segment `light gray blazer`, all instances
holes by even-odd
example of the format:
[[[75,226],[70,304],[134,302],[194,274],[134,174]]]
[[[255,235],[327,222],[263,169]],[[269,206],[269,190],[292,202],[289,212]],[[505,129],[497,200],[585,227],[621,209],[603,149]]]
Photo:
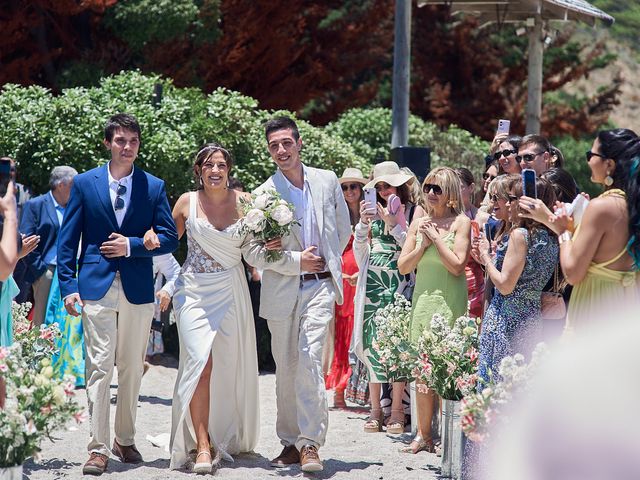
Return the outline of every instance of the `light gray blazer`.
[[[351,229],[348,209],[340,185],[334,172],[305,166],[323,250],[327,270],[331,273],[336,292],[336,302],[342,304],[342,264],[341,257],[351,235]],[[284,258],[275,262],[268,262],[264,259],[263,246],[256,240],[249,241],[243,249],[243,255],[248,263],[263,270],[260,310],[260,316],[267,319],[280,319],[290,316],[294,308],[300,286],[300,259],[303,248],[301,228],[294,224],[290,234],[282,238]],[[253,192],[257,194],[269,189],[274,189],[288,202],[292,203],[285,177],[279,170]]]

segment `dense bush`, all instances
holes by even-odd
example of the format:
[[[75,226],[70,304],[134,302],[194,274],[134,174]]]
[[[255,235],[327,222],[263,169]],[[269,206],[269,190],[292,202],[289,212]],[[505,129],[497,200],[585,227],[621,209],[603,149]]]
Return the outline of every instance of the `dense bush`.
[[[587,192],[593,197],[602,193],[602,187],[591,182],[591,172],[585,157],[585,153],[590,150],[595,136],[591,137],[586,137],[578,139],[568,136],[561,137],[552,139],[552,144],[559,148],[562,152],[565,159],[564,167],[575,179],[581,191]]]
[[[426,146],[431,148],[431,168],[442,165],[456,167],[463,166],[469,168],[478,179],[481,174],[484,166],[484,157],[489,147],[488,143],[464,130],[454,126],[442,131],[435,125],[424,121],[415,115],[411,115],[409,119],[409,146]],[[374,163],[389,159],[391,148],[391,110],[383,108],[362,109],[357,108],[348,111],[341,115],[338,120],[326,126],[326,131],[331,134],[342,138],[351,144],[358,155]]]
[[[142,131],[142,146],[136,164],[165,180],[169,196],[173,199],[192,187],[191,175],[193,158],[198,146],[207,141],[218,141],[232,152],[236,160],[236,175],[252,189],[273,173],[274,167],[266,148],[262,124],[272,114],[259,108],[256,100],[222,88],[207,96],[197,89],[173,87],[171,81],[152,75],[144,75],[134,71],[103,79],[98,87],[66,89],[58,97],[43,88],[6,85],[0,94],[0,153],[17,158],[20,181],[40,192],[46,191],[50,170],[57,165],[72,165],[81,172],[107,161],[108,155],[102,144],[104,122],[111,114],[124,111],[134,114],[140,123]],[[309,165],[332,169],[339,175],[346,166],[359,166],[365,170],[371,168],[355,152],[347,142],[299,120],[304,143],[303,160]],[[151,104],[154,83],[162,83],[164,88],[162,101],[157,109]]]

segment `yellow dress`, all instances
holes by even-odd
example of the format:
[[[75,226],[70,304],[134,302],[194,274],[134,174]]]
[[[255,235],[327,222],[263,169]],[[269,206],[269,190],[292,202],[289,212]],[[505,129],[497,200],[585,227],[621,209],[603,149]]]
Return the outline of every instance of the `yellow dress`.
[[[600,263],[591,263],[583,280],[574,286],[569,302],[565,328],[566,333],[572,333],[575,329],[582,330],[588,317],[594,316],[594,312],[613,312],[625,305],[640,305],[640,287],[637,282],[639,273],[635,267],[627,271],[617,271],[607,267],[622,257],[627,251],[625,247],[619,254],[607,261]],[[624,192],[616,189],[609,192],[624,196]],[[579,234],[579,225],[575,233],[574,237]]]

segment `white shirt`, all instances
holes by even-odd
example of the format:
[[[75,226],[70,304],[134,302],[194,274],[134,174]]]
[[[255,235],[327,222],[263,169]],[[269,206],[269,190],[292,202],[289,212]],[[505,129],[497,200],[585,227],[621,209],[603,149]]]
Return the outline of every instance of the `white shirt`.
[[[129,175],[118,180],[113,178],[110,171],[110,161],[107,168],[108,172],[108,180],[110,192],[111,204],[119,227],[121,227],[122,223],[130,202],[132,185],[132,178],[134,170],[134,167]],[[117,196],[118,185],[122,185],[126,187],[126,192],[121,197],[124,201],[124,208],[117,210],[115,208],[115,203]]]
[[[155,282],[154,292],[156,293],[161,290],[163,290],[171,297],[173,297],[175,290],[175,284],[180,272],[180,265],[172,254],[169,253],[152,257],[153,259],[153,271]],[[160,315],[159,300],[155,297],[155,311],[154,318],[159,319]],[[162,282],[163,276],[166,282],[163,287]]]
[[[132,186],[132,178],[135,167],[132,166],[132,170],[130,174],[118,180],[113,178],[110,171],[110,161],[107,166],[108,176],[108,181],[110,193],[111,204],[117,221],[118,227],[121,227],[122,223],[130,202]],[[122,185],[126,187],[126,192],[121,197],[124,201],[124,208],[117,210],[115,208],[115,203],[117,196],[118,185]],[[130,242],[127,236],[127,247],[125,257],[130,257]]]
[[[304,181],[302,190],[294,185],[283,175],[289,189],[291,199],[295,209],[295,214],[297,219],[301,226],[303,250],[313,246],[318,247],[312,252],[318,256],[322,256],[322,250],[318,225],[313,204],[313,199],[311,194],[308,180],[306,167],[303,164],[303,171]],[[309,272],[300,272],[304,274]]]

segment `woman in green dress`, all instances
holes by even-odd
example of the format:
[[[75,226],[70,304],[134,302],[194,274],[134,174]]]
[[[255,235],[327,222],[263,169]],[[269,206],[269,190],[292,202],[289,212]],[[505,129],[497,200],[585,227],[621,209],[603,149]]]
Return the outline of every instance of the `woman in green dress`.
[[[353,341],[355,352],[368,369],[371,404],[371,412],[363,431],[371,433],[381,431],[383,424],[383,413],[380,400],[382,384],[392,382],[391,416],[387,425],[387,433],[400,434],[404,432],[405,416],[402,400],[406,378],[396,378],[380,361],[380,356],[373,346],[377,333],[376,324],[374,318],[377,311],[394,301],[394,294],[403,292],[408,282],[407,276],[399,274],[397,264],[401,249],[406,237],[407,221],[404,212],[409,210],[410,195],[409,184],[413,181],[414,177],[401,171],[396,163],[388,161],[377,164],[374,168],[373,179],[364,188],[376,188],[378,205],[370,205],[365,201],[361,202],[360,221],[355,228],[353,248],[360,272],[356,288]],[[399,205],[393,196],[397,196],[400,200]]]
[[[425,330],[430,328],[431,320],[434,314],[440,314],[452,325],[455,320],[467,312],[468,299],[465,269],[470,250],[471,221],[462,211],[461,184],[459,178],[453,169],[446,167],[439,167],[431,171],[423,183],[423,192],[425,196],[426,214],[412,221],[398,263],[399,274],[409,273],[417,268],[416,282],[412,302],[412,317],[410,327],[410,340],[415,343]],[[431,423],[436,397],[434,392],[418,388],[416,392],[417,420],[417,434],[410,444],[400,451],[414,454],[422,450],[433,451],[433,443],[431,439]]]

